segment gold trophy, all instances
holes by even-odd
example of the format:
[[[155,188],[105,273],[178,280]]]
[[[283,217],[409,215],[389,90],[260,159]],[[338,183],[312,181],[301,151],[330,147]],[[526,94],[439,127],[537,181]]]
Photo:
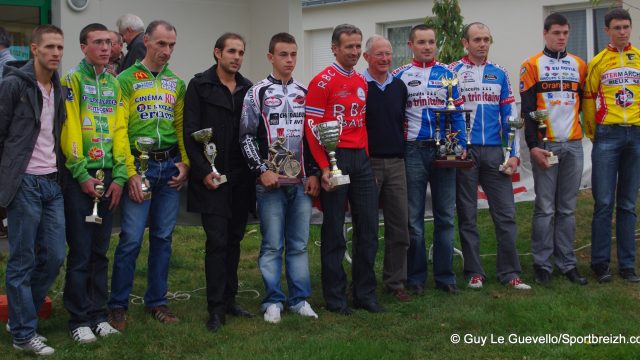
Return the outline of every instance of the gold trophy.
[[[95,184],[95,190],[99,196],[93,199],[94,204],[92,214],[85,217],[85,222],[100,224],[102,224],[102,218],[98,214],[98,206],[100,199],[103,195],[105,191],[104,185],[100,184]],[[101,169],[97,169],[95,178],[100,181],[104,181],[104,171]]]
[[[512,175],[512,171],[511,167],[507,167],[507,163],[509,159],[511,151],[512,151],[516,133],[516,131],[524,126],[524,119],[520,118],[515,118],[511,116],[507,119],[507,123],[510,129],[508,136],[507,146],[504,150],[504,154],[505,158],[504,163],[499,166],[499,171],[504,173],[506,175]]]
[[[542,148],[546,150],[548,139],[546,135],[547,127],[547,123],[549,120],[549,114],[548,110],[544,109],[545,110],[538,110],[530,112],[529,115],[532,119],[538,123],[538,130],[542,137],[543,144]],[[547,159],[550,165],[554,165],[558,163],[558,156],[554,155],[552,151],[549,151],[550,155]]]
[[[191,135],[195,141],[203,144],[204,148],[203,152],[206,159],[210,162],[212,171],[215,174],[220,176],[220,179],[212,178],[213,185],[219,186],[219,185],[227,182],[227,178],[226,175],[220,175],[216,168],[214,164],[215,160],[217,156],[217,149],[215,144],[211,142],[212,134],[212,128],[206,128],[195,132],[194,131]]]
[[[341,115],[337,115],[337,120],[332,120],[320,123],[316,125],[314,123],[310,118],[308,121],[309,126],[314,136],[326,150],[328,154],[331,166],[331,173],[330,182],[332,186],[338,186],[348,184],[350,183],[349,175],[343,175],[341,170],[337,166],[337,160],[335,156],[335,152],[339,141],[339,137],[342,131],[342,125],[343,119]]]
[[[269,147],[269,159],[264,161],[270,170],[279,175],[278,182],[283,185],[296,184],[301,181],[297,178],[301,171],[301,167],[300,162],[293,158],[294,153],[284,146],[286,139],[284,131],[284,128],[277,128],[277,139]]]
[[[148,169],[149,154],[148,153],[152,150],[155,143],[154,139],[147,137],[138,137],[135,142],[135,148],[140,152],[139,159],[139,172],[141,176],[141,186],[144,200],[149,200],[152,196],[150,187],[147,185],[146,176],[146,172]]]
[[[456,110],[456,108],[454,104],[453,93],[453,87],[457,85],[458,84],[458,80],[456,77],[448,78],[443,77],[441,80],[443,87],[447,88],[448,97],[447,101],[447,105],[446,109],[449,110]]]

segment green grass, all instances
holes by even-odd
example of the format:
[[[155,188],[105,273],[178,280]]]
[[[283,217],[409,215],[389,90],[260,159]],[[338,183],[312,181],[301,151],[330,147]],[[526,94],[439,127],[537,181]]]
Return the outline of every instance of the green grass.
[[[125,333],[86,346],[73,343],[66,330],[67,315],[61,301],[62,274],[53,287],[54,311],[52,318],[40,322],[39,331],[49,338],[49,344],[57,348],[54,358],[75,359],[152,359],[164,358],[207,359],[537,359],[636,359],[640,357],[640,345],[593,344],[589,345],[542,344],[451,344],[451,335],[492,336],[536,336],[568,334],[572,336],[622,334],[628,338],[640,335],[638,305],[640,286],[625,283],[617,276],[610,284],[597,284],[591,275],[587,286],[573,285],[556,275],[547,289],[536,286],[529,293],[506,289],[495,281],[495,256],[484,256],[483,260],[489,279],[482,291],[465,290],[462,276],[457,276],[463,290],[459,296],[450,296],[434,289],[430,273],[428,293],[408,303],[399,303],[386,294],[380,293],[379,300],[387,309],[387,313],[375,315],[358,310],[350,318],[329,313],[323,307],[320,280],[320,249],[312,243],[319,238],[319,228],[314,225],[309,246],[310,264],[314,292],[310,302],[320,315],[318,320],[307,319],[285,312],[279,325],[266,324],[260,316],[253,319],[227,318],[227,325],[217,334],[208,333],[203,325],[207,318],[205,290],[190,291],[204,287],[204,234],[200,227],[178,227],[175,232],[169,284],[172,292],[188,292],[192,297],[185,301],[171,300],[170,306],[182,321],[174,326],[163,326],[144,313],[141,305],[130,305],[130,325]],[[263,287],[257,264],[260,235],[253,225],[243,241],[239,274],[242,287],[237,301],[258,313]],[[581,192],[579,199],[577,248],[589,243],[592,203],[589,192]],[[521,254],[530,253],[532,203],[517,204],[519,230],[518,249]],[[483,254],[496,254],[493,227],[487,210],[481,210],[478,218]],[[134,295],[144,294],[147,245],[145,241],[136,272]],[[11,348],[10,336],[3,329],[0,333],[0,357],[5,360],[25,357]],[[531,255],[520,256],[524,281],[533,284]],[[590,248],[577,251],[581,273],[590,274],[588,267]],[[4,278],[6,254],[0,254],[0,277]],[[382,241],[375,269],[380,280]],[[461,274],[461,259],[455,256],[454,263],[457,274]],[[428,223],[426,235],[431,240],[432,225]],[[111,259],[117,240],[117,235],[111,243]],[[1,283],[0,294],[5,291]],[[261,292],[259,298],[253,290]]]

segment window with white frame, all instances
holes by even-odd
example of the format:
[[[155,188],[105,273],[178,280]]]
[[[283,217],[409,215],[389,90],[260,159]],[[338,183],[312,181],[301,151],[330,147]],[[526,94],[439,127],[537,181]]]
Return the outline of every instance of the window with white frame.
[[[423,23],[423,21],[416,20],[401,23],[387,24],[383,25],[383,33],[386,38],[389,39],[393,49],[392,64],[391,68],[394,69],[411,61],[412,57],[412,53],[407,44],[411,28],[416,25]]]
[[[555,12],[562,14],[568,19],[570,26],[570,34],[567,49],[569,52],[579,56],[587,61],[591,60],[600,51],[607,46],[609,39],[607,35],[604,31],[604,15],[612,8],[608,7],[593,8],[591,7],[583,8],[552,7],[548,9],[548,14]]]

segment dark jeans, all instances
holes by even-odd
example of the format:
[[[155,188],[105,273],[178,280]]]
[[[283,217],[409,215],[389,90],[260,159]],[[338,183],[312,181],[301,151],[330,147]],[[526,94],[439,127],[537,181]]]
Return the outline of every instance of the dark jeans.
[[[109,247],[112,225],[113,213],[108,210],[111,199],[101,198],[98,208],[98,214],[102,219],[102,224],[91,223],[85,222],[85,217],[91,214],[93,209],[93,198],[83,193],[78,183],[74,181],[64,189],[65,209],[67,242],[69,249],[67,257],[66,278],[63,300],[66,310],[70,313],[69,326],[70,330],[83,326],[92,327],[107,320],[106,305],[108,297],[108,265],[109,261],[106,254]],[[111,171],[105,171],[104,187],[106,192],[111,183]]]
[[[371,165],[364,149],[337,149],[336,155],[339,168],[346,174],[350,175],[350,184],[337,187],[336,191],[328,192],[322,190],[320,196],[323,212],[323,223],[321,229],[321,260],[323,293],[327,308],[336,309],[347,306],[347,298],[346,291],[347,281],[342,262],[346,249],[346,244],[343,232],[346,199],[349,200],[354,227],[352,272],[353,280],[353,301],[363,303],[375,301],[376,279],[374,269],[374,263],[377,250],[378,207],[377,190]]]

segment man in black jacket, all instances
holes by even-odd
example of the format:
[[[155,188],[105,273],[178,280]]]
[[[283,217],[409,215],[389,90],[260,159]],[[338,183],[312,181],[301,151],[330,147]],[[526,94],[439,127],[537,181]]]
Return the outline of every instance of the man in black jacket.
[[[60,182],[64,163],[60,145],[60,134],[65,115],[64,103],[59,78],[56,72],[62,57],[64,43],[62,30],[52,25],[42,25],[33,30],[31,48],[34,58],[21,67],[6,66],[4,79],[0,84],[0,176],[0,206],[7,208],[9,228],[9,255],[6,272],[6,288],[9,305],[9,323],[15,349],[33,352],[38,355],[51,355],[55,350],[45,344],[46,339],[36,333],[38,317],[37,312],[44,300],[49,288],[57,276],[65,255],[65,228],[63,196]]]
[[[252,84],[238,72],[243,60],[245,41],[239,34],[225,33],[215,42],[214,55],[217,64],[205,71],[196,75],[189,83],[185,97],[184,132],[185,147],[191,163],[187,211],[200,213],[206,237],[205,269],[209,318],[207,328],[214,333],[225,323],[225,313],[236,316],[249,317],[255,316],[235,303],[238,286],[237,270],[240,253],[240,242],[243,237],[250,208],[255,207],[255,177],[250,171],[242,154],[239,141],[239,126],[244,96]],[[221,184],[214,183],[213,179],[220,180],[220,174],[212,172],[211,165],[203,154],[203,146],[192,138],[192,133],[205,128],[212,128],[212,141],[217,147],[215,166],[220,173],[226,175],[228,181]]]
[[[145,29],[144,22],[137,16],[133,14],[124,14],[117,20],[116,25],[120,34],[127,44],[127,52],[122,61],[118,69],[118,73],[122,72],[134,64],[135,64],[136,60],[142,60],[146,54],[146,47],[144,43],[144,35]]]

